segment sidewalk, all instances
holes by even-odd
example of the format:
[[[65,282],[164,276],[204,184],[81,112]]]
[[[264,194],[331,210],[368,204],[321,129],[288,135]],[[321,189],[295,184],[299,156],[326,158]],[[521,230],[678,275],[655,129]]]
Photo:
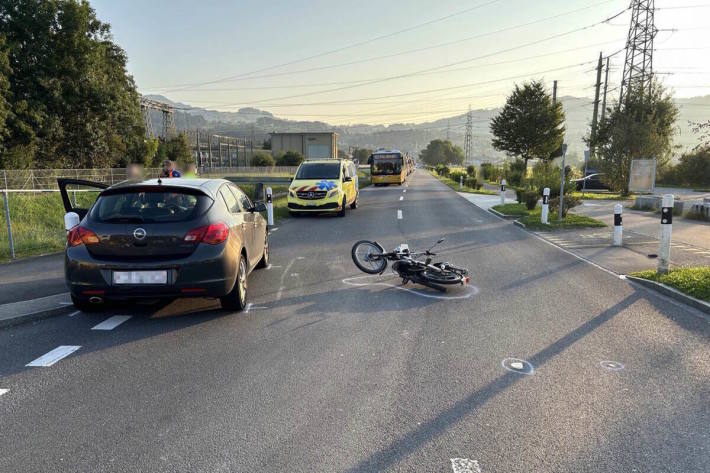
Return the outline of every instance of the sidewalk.
[[[43,297],[68,292],[64,279],[63,254],[54,254],[45,256],[33,257],[5,264],[0,264],[0,304],[5,304]]]
[[[470,202],[479,207],[487,211],[490,207],[500,204],[500,196],[489,195],[468,193],[464,192],[457,192],[458,195],[466,199]],[[509,194],[506,190],[506,194],[505,203],[516,203],[517,201],[514,197],[516,196],[509,197]]]

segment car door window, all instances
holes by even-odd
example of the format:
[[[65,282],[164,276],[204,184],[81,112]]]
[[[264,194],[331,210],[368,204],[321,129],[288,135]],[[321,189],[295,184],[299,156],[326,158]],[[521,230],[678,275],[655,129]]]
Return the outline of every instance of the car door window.
[[[231,213],[239,213],[241,210],[238,202],[234,195],[232,194],[226,186],[225,186],[220,189],[220,193],[225,202],[227,207]]]
[[[233,186],[230,186],[230,190],[233,192],[240,204],[242,209],[245,211],[248,211],[253,208],[253,204],[247,195],[239,189]]]

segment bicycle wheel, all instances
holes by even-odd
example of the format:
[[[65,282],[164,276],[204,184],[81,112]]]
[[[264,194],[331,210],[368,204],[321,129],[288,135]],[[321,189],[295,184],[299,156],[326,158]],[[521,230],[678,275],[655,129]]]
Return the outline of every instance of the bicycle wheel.
[[[428,280],[433,283],[438,284],[460,284],[464,282],[464,276],[456,272],[448,270],[444,270],[440,272],[435,271],[431,270],[428,270],[423,273],[422,277]]]
[[[364,241],[359,241],[354,244],[351,251],[352,258],[356,266],[362,271],[369,274],[378,274],[383,272],[387,266],[387,260],[381,255],[384,253],[384,249],[379,245],[373,242],[362,240]]]

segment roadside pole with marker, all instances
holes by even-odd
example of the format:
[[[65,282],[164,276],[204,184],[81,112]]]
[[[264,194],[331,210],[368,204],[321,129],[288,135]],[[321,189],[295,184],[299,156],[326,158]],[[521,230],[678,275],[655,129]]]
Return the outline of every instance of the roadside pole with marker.
[[[270,229],[274,224],[273,210],[272,193],[272,188],[267,186],[266,191],[266,196],[267,218],[267,225]]]
[[[460,176],[459,189],[462,190],[463,188],[463,176]]]
[[[674,194],[665,194],[662,200],[660,233],[658,267],[657,272],[660,274],[664,274],[668,272],[670,264],[670,245],[672,230],[672,223],[674,203]]]
[[[541,219],[541,223],[546,225],[549,224],[548,220],[549,208],[549,204],[550,188],[546,187],[543,191],[542,204]]]
[[[622,208],[623,208],[621,204],[616,204],[614,208],[614,221],[613,236],[614,246],[622,246],[623,229],[622,224]]]
[[[501,180],[500,193],[500,205],[504,205],[505,203],[505,194],[507,182],[505,178]]]

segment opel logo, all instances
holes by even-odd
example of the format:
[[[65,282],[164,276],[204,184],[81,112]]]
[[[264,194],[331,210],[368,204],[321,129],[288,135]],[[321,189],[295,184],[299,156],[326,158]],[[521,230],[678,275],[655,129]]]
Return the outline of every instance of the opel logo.
[[[314,192],[308,192],[308,198],[312,199],[312,197],[313,199],[315,195]]]
[[[146,237],[147,233],[145,229],[141,228],[136,228],[133,232],[133,236],[138,240],[142,240]]]

